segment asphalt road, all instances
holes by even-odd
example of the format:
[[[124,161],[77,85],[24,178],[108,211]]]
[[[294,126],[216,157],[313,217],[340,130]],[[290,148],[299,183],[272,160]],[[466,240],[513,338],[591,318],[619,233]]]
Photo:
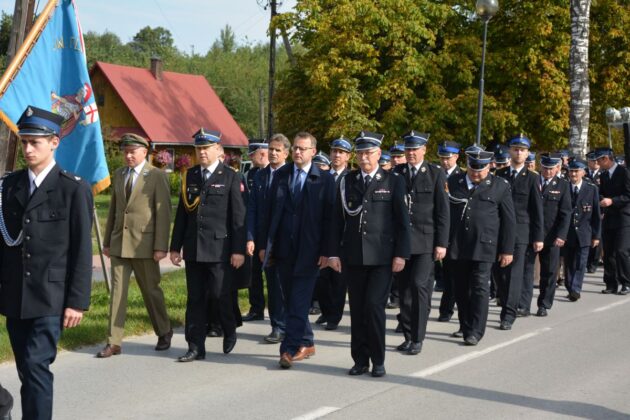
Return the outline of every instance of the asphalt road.
[[[93,358],[101,346],[60,353],[53,367],[55,375],[55,418],[60,419],[211,419],[312,419],[326,416],[333,419],[429,419],[582,418],[605,419],[630,418],[630,336],[628,332],[630,315],[630,296],[602,295],[601,270],[597,275],[588,277],[582,299],[576,303],[569,302],[561,288],[548,318],[519,318],[511,331],[498,330],[498,308],[491,304],[487,334],[477,347],[467,347],[449,334],[458,328],[455,319],[448,323],[437,323],[434,309],[422,353],[416,357],[399,354],[394,349],[403,339],[393,332],[396,310],[388,310],[388,324],[386,365],[387,376],[377,379],[370,376],[350,377],[346,372],[352,364],[349,348],[349,318],[347,313],[337,331],[327,331],[315,326],[317,355],[285,371],[278,367],[278,345],[263,344],[261,339],[270,329],[267,321],[249,323],[239,329],[239,339],[233,354],[221,354],[221,339],[209,338],[207,359],[183,365],[174,359],[185,352],[186,346],[181,330],[176,332],[171,350],[159,353],[154,352],[155,337],[147,336],[125,340],[122,355],[103,360]],[[14,395],[18,394],[19,384],[13,363],[0,365],[0,380]],[[440,293],[433,296],[433,307],[438,306]],[[17,406],[12,414],[20,419],[20,410]]]

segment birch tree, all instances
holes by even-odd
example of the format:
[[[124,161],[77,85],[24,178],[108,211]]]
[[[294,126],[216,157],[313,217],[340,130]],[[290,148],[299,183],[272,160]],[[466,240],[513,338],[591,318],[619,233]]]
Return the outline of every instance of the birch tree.
[[[591,0],[570,0],[571,28],[571,45],[569,55],[570,70],[569,74],[570,84],[570,112],[569,145],[570,151],[577,156],[583,157],[586,152],[588,143],[588,134],[590,115],[589,59],[589,28]]]

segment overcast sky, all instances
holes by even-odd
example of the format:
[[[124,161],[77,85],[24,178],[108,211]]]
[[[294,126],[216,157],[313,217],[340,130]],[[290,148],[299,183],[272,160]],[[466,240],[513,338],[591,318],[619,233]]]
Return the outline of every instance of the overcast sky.
[[[248,42],[266,42],[270,11],[262,8],[258,3],[266,4],[268,0],[75,0],[81,23],[84,32],[93,31],[101,33],[107,30],[118,35],[123,42],[128,42],[144,26],[161,26],[171,30],[176,46],[181,50],[190,53],[193,45],[195,53],[204,54],[218,37],[222,28],[227,24],[232,27],[239,43]],[[15,0],[0,0],[0,10],[12,15]],[[295,5],[296,0],[283,0],[278,12],[290,11]],[[39,0],[39,12],[43,9],[48,0]]]

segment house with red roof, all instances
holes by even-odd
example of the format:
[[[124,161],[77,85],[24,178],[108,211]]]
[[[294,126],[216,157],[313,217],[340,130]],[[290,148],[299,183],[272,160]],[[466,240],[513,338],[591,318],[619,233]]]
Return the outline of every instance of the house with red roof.
[[[236,122],[212,87],[203,76],[163,71],[161,59],[152,58],[150,69],[96,62],[90,71],[92,84],[106,141],[118,141],[124,133],[131,132],[143,136],[150,141],[153,156],[164,149],[171,154],[172,162],[169,166],[173,170],[179,157],[187,153],[194,161],[194,141],[192,136],[201,127],[211,130],[219,130],[222,134],[221,143],[225,150],[227,164],[232,159],[240,159],[241,149],[248,146],[248,138]]]

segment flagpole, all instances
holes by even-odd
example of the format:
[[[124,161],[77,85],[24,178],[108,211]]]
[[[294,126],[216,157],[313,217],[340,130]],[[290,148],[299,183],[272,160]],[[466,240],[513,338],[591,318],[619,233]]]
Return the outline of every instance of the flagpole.
[[[46,6],[28,34],[0,80],[0,97],[3,96],[9,84],[15,76],[30,51],[41,34],[59,0],[49,0]],[[4,113],[0,111],[0,116],[5,123],[8,119]],[[12,130],[16,131],[17,127],[12,122],[11,124],[7,124]]]

